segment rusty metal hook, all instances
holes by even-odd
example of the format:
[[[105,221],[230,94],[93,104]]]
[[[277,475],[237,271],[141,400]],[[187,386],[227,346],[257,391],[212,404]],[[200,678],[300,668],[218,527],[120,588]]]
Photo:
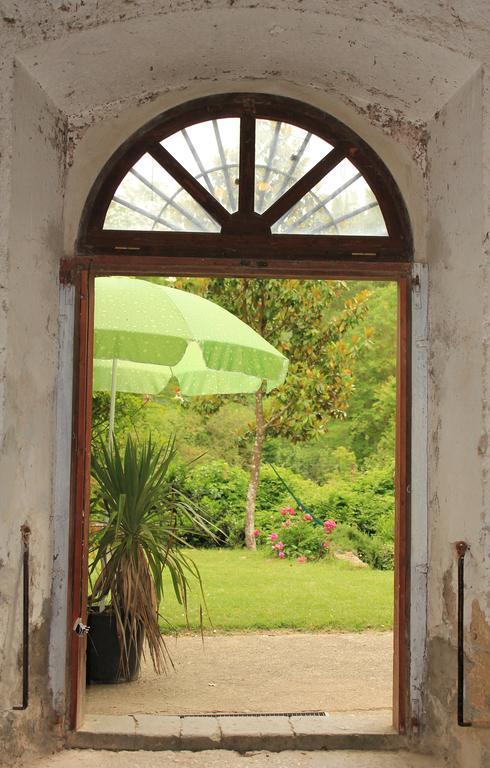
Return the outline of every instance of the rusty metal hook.
[[[25,523],[21,527],[21,536],[23,551],[23,629],[22,652],[22,705],[14,706],[13,710],[23,710],[27,709],[29,700],[29,583],[30,579],[29,574],[29,549],[31,530],[29,524]]]
[[[457,624],[458,630],[458,669],[457,674],[458,678],[457,685],[457,722],[459,727],[471,727],[472,723],[464,720],[464,663],[465,659],[464,650],[464,565],[465,555],[470,548],[466,541],[458,541],[455,545],[458,561],[458,602],[457,606],[458,620]]]

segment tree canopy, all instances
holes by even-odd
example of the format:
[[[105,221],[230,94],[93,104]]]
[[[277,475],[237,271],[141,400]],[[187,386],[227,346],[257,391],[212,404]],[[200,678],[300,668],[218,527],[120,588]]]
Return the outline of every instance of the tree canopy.
[[[369,290],[363,289],[353,294],[343,281],[241,278],[210,278],[194,281],[193,287],[210,300],[219,304],[247,323],[289,359],[288,374],[285,383],[268,394],[263,388],[256,393],[254,418],[248,427],[254,437],[245,523],[245,539],[248,547],[254,548],[254,512],[265,436],[280,436],[293,443],[306,441],[324,433],[330,420],[345,418],[354,383],[353,369],[356,357],[366,342],[366,334],[359,326],[366,313]]]

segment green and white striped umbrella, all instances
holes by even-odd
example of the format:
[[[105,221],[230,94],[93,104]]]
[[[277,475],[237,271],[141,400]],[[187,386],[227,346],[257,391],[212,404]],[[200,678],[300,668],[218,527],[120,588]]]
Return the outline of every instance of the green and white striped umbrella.
[[[182,393],[187,395],[244,393],[257,391],[263,381],[268,391],[285,381],[288,364],[287,359],[254,330],[223,308],[199,296],[177,289],[127,277],[102,277],[96,279],[94,330],[94,388],[111,390],[111,413],[110,436],[113,430],[115,391],[120,390],[150,394],[160,392],[174,375],[179,383]]]

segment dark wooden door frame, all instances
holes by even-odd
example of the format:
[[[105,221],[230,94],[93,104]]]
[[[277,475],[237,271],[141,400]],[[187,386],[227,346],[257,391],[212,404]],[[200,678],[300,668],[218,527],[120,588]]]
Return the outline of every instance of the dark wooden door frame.
[[[393,280],[398,281],[398,318],[396,492],[397,499],[395,597],[395,689],[394,716],[396,728],[404,732],[407,724],[409,680],[409,510],[408,487],[410,452],[410,314],[412,239],[409,218],[401,194],[387,167],[374,151],[346,125],[310,105],[291,99],[267,94],[231,93],[215,95],[181,104],[142,127],[114,152],[97,178],[88,197],[82,217],[75,257],[61,263],[61,280],[77,285],[77,331],[75,345],[75,373],[72,480],[70,633],[77,618],[86,616],[88,510],[90,469],[90,437],[94,278],[99,275],[166,275]],[[220,227],[220,233],[104,229],[106,214],[121,181],[146,152],[181,185]],[[273,233],[271,227],[343,159],[348,160],[364,178],[374,194],[384,218],[387,236],[358,235]],[[229,117],[240,118],[238,186],[238,210],[231,214],[160,142],[195,123]],[[333,149],[287,189],[283,188],[277,200],[259,215],[254,209],[255,137],[257,119],[288,123],[326,140]],[[83,715],[84,655],[86,640],[71,636],[69,674],[72,688],[70,711],[71,728],[78,726]]]
[[[75,729],[81,725],[83,718],[87,635],[76,633],[75,627],[79,619],[85,625],[87,620],[88,568],[88,537],[90,494],[90,460],[92,393],[94,289],[94,277],[89,270],[81,270],[74,279],[75,289],[74,369],[71,477],[71,492],[69,584],[68,603],[68,654],[67,661],[69,700],[68,716],[70,728]]]
[[[410,473],[410,342],[411,264],[351,264],[275,262],[258,266],[251,261],[246,265],[236,260],[214,262],[205,260],[169,259],[146,259],[140,256],[134,256],[116,264],[98,264],[96,269],[77,269],[72,261],[70,273],[76,285],[77,307],[75,338],[75,383],[74,390],[70,544],[71,556],[68,661],[69,691],[69,727],[76,730],[82,723],[84,706],[86,638],[78,636],[73,631],[74,622],[80,617],[86,623],[88,554],[87,550],[89,498],[93,335],[94,283],[95,276],[108,274],[147,275],[182,275],[252,277],[395,280],[398,284],[397,403],[396,434],[396,535],[395,548],[393,717],[394,727],[402,733],[406,731],[409,714],[410,570],[410,505],[408,481]],[[67,275],[66,264],[61,274]]]

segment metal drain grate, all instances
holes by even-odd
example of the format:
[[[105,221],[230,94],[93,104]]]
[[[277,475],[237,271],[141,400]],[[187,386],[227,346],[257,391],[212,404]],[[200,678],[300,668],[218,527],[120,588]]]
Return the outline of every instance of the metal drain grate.
[[[193,718],[218,717],[222,718],[227,717],[295,717],[299,716],[318,717],[327,717],[328,713],[324,711],[297,711],[295,712],[268,712],[246,713],[235,712],[229,713],[216,712],[203,714],[182,714],[178,716],[182,719],[185,718]]]

